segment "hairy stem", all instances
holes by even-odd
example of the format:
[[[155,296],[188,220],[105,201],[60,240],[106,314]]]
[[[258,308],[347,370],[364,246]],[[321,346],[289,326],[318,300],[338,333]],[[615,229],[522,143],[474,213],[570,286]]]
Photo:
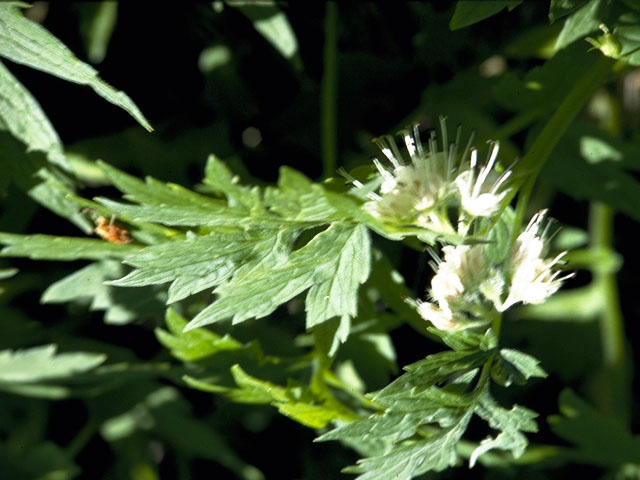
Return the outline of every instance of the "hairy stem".
[[[325,33],[324,56],[324,69],[321,84],[321,140],[323,171],[324,179],[334,175],[337,167],[337,76],[338,72],[337,53],[337,4],[333,1],[327,1],[326,6],[326,13],[324,25]]]

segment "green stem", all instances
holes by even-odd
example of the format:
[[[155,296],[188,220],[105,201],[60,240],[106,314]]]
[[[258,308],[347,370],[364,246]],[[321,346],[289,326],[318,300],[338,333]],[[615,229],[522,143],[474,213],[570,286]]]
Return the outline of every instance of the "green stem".
[[[532,176],[536,177],[551,152],[571,123],[587,101],[602,84],[615,62],[611,59],[598,53],[594,53],[592,68],[582,77],[559,106],[520,162],[513,170],[519,186]]]
[[[602,84],[615,64],[613,60],[598,53],[592,55],[593,65],[568,94],[551,117],[520,162],[514,168],[514,187],[504,200],[504,206],[508,205],[518,191],[526,182],[530,182],[532,187],[538,174],[551,152],[571,123],[587,101]],[[523,216],[528,198],[523,200],[518,207]]]
[[[324,69],[321,84],[321,141],[323,168],[323,177],[328,178],[335,174],[337,167],[337,77],[338,73],[337,50],[337,4],[333,1],[327,1],[326,6],[326,13],[324,25],[325,33],[324,56]]]
[[[597,398],[601,411],[611,417],[619,420],[626,425],[629,419],[628,358],[625,340],[624,325],[619,302],[617,284],[614,271],[595,268],[593,272],[594,277],[593,281],[594,287],[601,291],[603,306],[599,319],[603,371],[597,378]],[[590,248],[596,251],[612,250],[613,224],[613,213],[610,207],[594,201],[590,207],[590,223],[589,227],[591,239]]]
[[[96,432],[96,424],[92,421],[88,421],[84,426],[76,435],[72,440],[65,448],[65,452],[70,460],[71,459],[75,458],[86,445],[91,438]]]

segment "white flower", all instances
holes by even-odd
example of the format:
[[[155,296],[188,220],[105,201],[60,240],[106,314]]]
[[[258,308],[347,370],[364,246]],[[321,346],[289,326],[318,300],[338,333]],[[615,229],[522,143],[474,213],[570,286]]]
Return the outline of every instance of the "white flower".
[[[571,274],[561,276],[561,271],[553,269],[567,253],[563,252],[549,260],[544,258],[547,249],[546,236],[548,225],[540,232],[547,210],[542,210],[534,215],[527,227],[516,239],[509,262],[508,268],[511,273],[511,278],[508,296],[502,304],[497,306],[498,311],[504,311],[516,303],[521,302],[527,304],[540,304],[559,289],[563,281],[573,275]]]
[[[448,330],[461,325],[456,321],[456,317],[467,318],[463,311],[466,304],[471,305],[475,299],[472,298],[483,277],[486,261],[483,246],[479,245],[474,246],[460,245],[443,247],[444,259],[438,263],[436,274],[433,278],[431,284],[431,296],[435,303],[425,302],[418,304],[418,312],[424,319],[430,321],[437,329]]]
[[[496,212],[509,189],[503,188],[505,182],[511,175],[510,169],[499,175],[493,170],[499,150],[499,142],[494,142],[490,151],[487,163],[483,168],[479,168],[477,162],[477,151],[474,147],[471,151],[469,168],[457,176],[455,183],[460,194],[462,208],[473,217],[488,217]]]
[[[444,308],[435,305],[429,302],[419,302],[417,310],[421,317],[426,320],[431,322],[438,330],[450,330],[456,326],[456,322],[453,315],[453,313],[446,304]]]
[[[376,159],[374,163],[382,178],[379,194],[373,193],[369,195],[370,200],[363,207],[376,217],[413,224],[421,227],[439,231],[454,232],[449,221],[441,211],[445,201],[455,190],[452,179],[455,168],[454,164],[456,147],[447,145],[446,130],[443,122],[443,150],[439,152],[434,132],[425,149],[420,138],[420,133],[417,125],[400,133],[404,140],[410,163],[406,164],[393,138],[388,135],[374,140],[391,166],[386,166]]]
[[[482,277],[486,262],[484,252],[484,247],[480,245],[473,246],[463,245],[457,246],[447,246],[443,247],[444,259],[439,263],[437,271],[431,282],[431,294],[434,299],[440,303],[445,302],[450,302],[459,298],[470,288],[474,287]]]

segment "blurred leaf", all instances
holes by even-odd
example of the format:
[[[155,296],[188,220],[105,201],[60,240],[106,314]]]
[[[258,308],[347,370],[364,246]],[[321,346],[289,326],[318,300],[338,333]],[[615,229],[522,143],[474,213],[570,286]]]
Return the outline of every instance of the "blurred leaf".
[[[105,310],[105,323],[116,325],[122,325],[160,312],[165,302],[157,298],[161,295],[148,288],[136,292],[132,295],[104,283],[121,277],[123,273],[123,268],[119,261],[103,260],[91,264],[54,283],[46,289],[41,298],[41,303],[62,303],[72,301],[90,301],[90,310]]]
[[[589,0],[588,2],[579,5],[573,9],[573,13],[565,20],[563,28],[556,40],[556,49],[561,50],[576,40],[589,34],[597,30],[599,25],[605,20],[606,3],[601,0]]]
[[[124,93],[115,89],[100,79],[96,71],[89,65],[81,61],[61,42],[40,25],[25,18],[18,9],[27,5],[19,2],[0,3],[0,55],[5,57],[17,63],[23,64],[78,84],[90,86],[95,92],[106,100],[122,108],[129,113],[145,128],[149,131],[154,130],[131,99]]]
[[[8,245],[0,251],[0,256],[28,257],[32,259],[47,260],[75,260],[79,259],[100,260],[107,258],[123,258],[140,250],[140,247],[133,245],[114,244],[103,240],[45,235],[23,235],[7,233],[0,233],[0,244]]]
[[[578,200],[598,200],[606,203],[614,209],[640,222],[640,185],[631,174],[626,172],[623,167],[638,169],[637,154],[638,148],[617,140],[595,128],[578,124],[571,127],[552,152],[541,172],[541,177],[558,189]],[[579,181],[574,180],[579,173]]]
[[[520,4],[523,0],[485,0],[481,1],[465,0],[458,0],[455,11],[449,25],[451,30],[456,30],[473,24],[490,17],[496,14],[505,8],[512,10]]]
[[[524,305],[515,310],[515,317],[521,319],[534,319],[544,321],[559,321],[580,322],[591,321],[595,320],[602,310],[603,306],[603,301],[600,289],[588,286],[559,292],[544,303],[539,305]]]
[[[6,350],[0,351],[0,389],[6,391],[20,395],[50,398],[62,398],[70,394],[66,387],[37,383],[43,381],[64,379],[93,369],[105,361],[107,355],[81,352],[56,354],[56,345],[46,345],[22,350]]]
[[[52,442],[47,441],[30,445],[22,445],[18,449],[8,441],[0,445],[0,468],[4,477],[13,480],[72,480],[80,474],[80,469],[70,460],[69,456],[65,450]]]
[[[551,0],[550,4],[549,15],[550,22],[554,22],[559,19],[569,14],[582,7],[589,0]]]
[[[301,59],[298,50],[298,45],[297,38],[286,16],[273,1],[250,2],[242,1],[235,1],[231,0],[226,3],[237,9],[251,21],[255,29],[284,57],[292,61],[295,68],[300,70],[302,66]]]
[[[549,418],[551,428],[555,434],[574,445],[574,448],[565,453],[575,461],[591,465],[610,466],[615,466],[627,463],[640,463],[640,436],[632,436],[626,428],[613,420],[604,417],[582,399],[569,389],[564,389],[560,395],[559,400],[560,415],[556,415]]]
[[[599,52],[588,52],[586,44],[576,44],[559,52],[539,67],[535,67],[527,72],[524,78],[520,79],[513,73],[509,72],[502,76],[493,89],[492,93],[494,98],[502,107],[512,111],[523,111],[536,112],[539,116],[548,113],[555,109],[568,94],[574,86],[577,80],[585,74],[591,66],[592,59],[599,55]]]
[[[9,182],[15,183],[17,187],[41,205],[59,215],[70,220],[84,232],[89,233],[93,228],[86,216],[80,213],[78,205],[66,197],[74,193],[74,182],[70,177],[62,172],[53,165],[48,165],[43,154],[35,151],[31,153],[26,152],[23,144],[5,132],[0,132],[0,149],[2,157],[3,174],[0,178],[0,189],[8,186]]]
[[[106,360],[106,355],[100,354],[79,352],[75,353],[62,353],[56,354],[56,345],[46,345],[23,350],[4,350],[0,352],[0,380],[3,384],[10,383],[24,383],[47,379],[61,378],[92,369]]]
[[[100,63],[104,60],[111,37],[117,21],[118,5],[118,1],[104,0],[97,5],[87,30],[86,39],[87,56],[92,63],[96,64]]]

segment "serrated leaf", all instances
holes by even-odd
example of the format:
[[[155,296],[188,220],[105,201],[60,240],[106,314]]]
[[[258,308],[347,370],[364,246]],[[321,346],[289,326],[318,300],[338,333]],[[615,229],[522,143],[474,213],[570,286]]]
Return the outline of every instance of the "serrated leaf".
[[[537,414],[530,410],[516,405],[511,410],[507,410],[497,404],[490,395],[487,387],[481,395],[480,401],[474,409],[475,413],[487,421],[490,427],[501,432],[496,437],[484,439],[472,453],[469,460],[469,466],[473,467],[479,456],[493,449],[510,450],[516,459],[523,454],[528,444],[528,440],[522,432],[537,432],[537,425],[535,421]]]
[[[203,183],[208,186],[216,193],[223,194],[227,197],[229,206],[234,207],[238,206],[249,209],[259,206],[261,201],[258,189],[239,185],[239,177],[235,176],[223,162],[214,155],[210,155],[207,161]]]
[[[295,384],[287,387],[281,387],[271,382],[259,379],[248,374],[238,365],[234,365],[231,369],[231,373],[238,388],[223,387],[198,380],[191,377],[185,377],[185,381],[192,387],[213,393],[222,394],[236,402],[254,404],[270,404],[275,407],[283,414],[302,424],[312,428],[321,428],[326,426],[330,421],[352,419],[343,411],[333,407],[330,401],[323,401],[310,395],[306,390]]]
[[[236,209],[228,207],[224,201],[218,200],[196,193],[178,185],[163,183],[148,176],[144,182],[113,167],[101,162],[100,166],[116,187],[125,193],[124,198],[142,204],[140,205],[125,204],[107,199],[99,198],[95,200],[117,214],[128,217],[135,221],[160,222],[168,225],[187,226],[212,225],[233,227],[238,228],[247,217],[247,212],[243,209]]]
[[[44,380],[57,379],[71,376],[76,373],[88,371],[103,363],[107,357],[103,354],[88,353],[82,352],[56,353],[57,346],[53,345],[45,345],[22,350],[6,350],[0,351],[0,388],[12,383],[25,384]]]
[[[384,455],[359,460],[357,465],[344,471],[352,473],[362,473],[356,480],[408,480],[428,471],[441,471],[455,464],[459,458],[456,449],[457,444],[464,433],[473,412],[469,411],[461,417],[455,425],[441,430],[430,437],[413,443],[408,443]]]
[[[527,379],[533,377],[546,378],[547,374],[539,365],[539,360],[532,356],[517,350],[511,349],[500,349],[500,356],[511,364]]]
[[[523,0],[485,0],[481,1],[465,0],[459,0],[456,5],[456,8],[449,24],[451,30],[456,30],[466,27],[490,17],[496,14],[505,8],[512,10],[520,4]]]
[[[337,316],[341,317],[346,316],[355,317],[357,313],[357,303],[358,297],[357,292],[360,284],[364,283],[369,276],[371,259],[370,242],[369,234],[365,228],[356,228],[351,238],[347,241],[337,257],[337,267],[334,274],[326,281],[313,285],[308,292],[305,303],[306,317],[306,327],[309,329],[330,319]]]
[[[220,336],[206,329],[198,329],[185,332],[184,329],[188,321],[171,309],[168,309],[166,315],[166,323],[169,331],[158,328],[155,331],[158,341],[171,351],[172,355],[181,360],[190,362],[199,360],[210,356],[222,351],[237,350],[244,348],[242,344],[228,335]]]
[[[118,91],[100,79],[95,69],[80,60],[60,41],[40,25],[25,18],[18,8],[27,5],[19,2],[0,3],[0,55],[13,61],[40,70],[71,82],[89,86],[99,95],[108,101],[124,109],[149,131],[153,129],[135,104],[124,92]]]
[[[148,247],[125,259],[124,263],[134,266],[136,270],[124,277],[109,283],[116,286],[133,287],[171,282],[167,303],[173,303],[205,289],[218,285],[226,279],[237,273],[240,267],[251,268],[268,258],[271,265],[276,266],[286,260],[295,232],[285,230],[278,233],[272,231],[248,232],[244,234],[224,234],[212,233],[204,236],[188,235],[184,241],[167,242]]]
[[[215,291],[218,295],[218,299],[199,314],[188,324],[187,329],[195,328],[232,317],[234,323],[239,323],[249,318],[261,318],[271,313],[281,304],[289,300],[310,287],[329,281],[338,282],[344,281],[346,285],[353,285],[353,279],[340,279],[335,277],[346,272],[357,272],[356,278],[362,278],[363,273],[368,271],[368,266],[361,263],[356,267],[340,266],[339,259],[343,258],[343,252],[354,252],[367,234],[365,227],[334,224],[314,237],[307,245],[293,252],[286,263],[273,267],[263,265],[218,287]],[[352,310],[336,312],[340,315],[349,315]],[[331,308],[344,308],[345,303],[341,302]],[[345,257],[342,261],[354,261]]]
[[[42,260],[76,260],[80,259],[99,260],[107,258],[124,258],[140,250],[139,246],[134,245],[116,244],[102,240],[46,235],[25,235],[6,233],[0,233],[0,244],[8,245],[0,251],[0,256],[11,257],[25,257]]]
[[[37,150],[46,153],[49,160],[66,170],[71,169],[64,155],[62,145],[57,133],[38,103],[30,93],[9,71],[0,61],[0,128],[8,131],[27,146],[27,151]]]

